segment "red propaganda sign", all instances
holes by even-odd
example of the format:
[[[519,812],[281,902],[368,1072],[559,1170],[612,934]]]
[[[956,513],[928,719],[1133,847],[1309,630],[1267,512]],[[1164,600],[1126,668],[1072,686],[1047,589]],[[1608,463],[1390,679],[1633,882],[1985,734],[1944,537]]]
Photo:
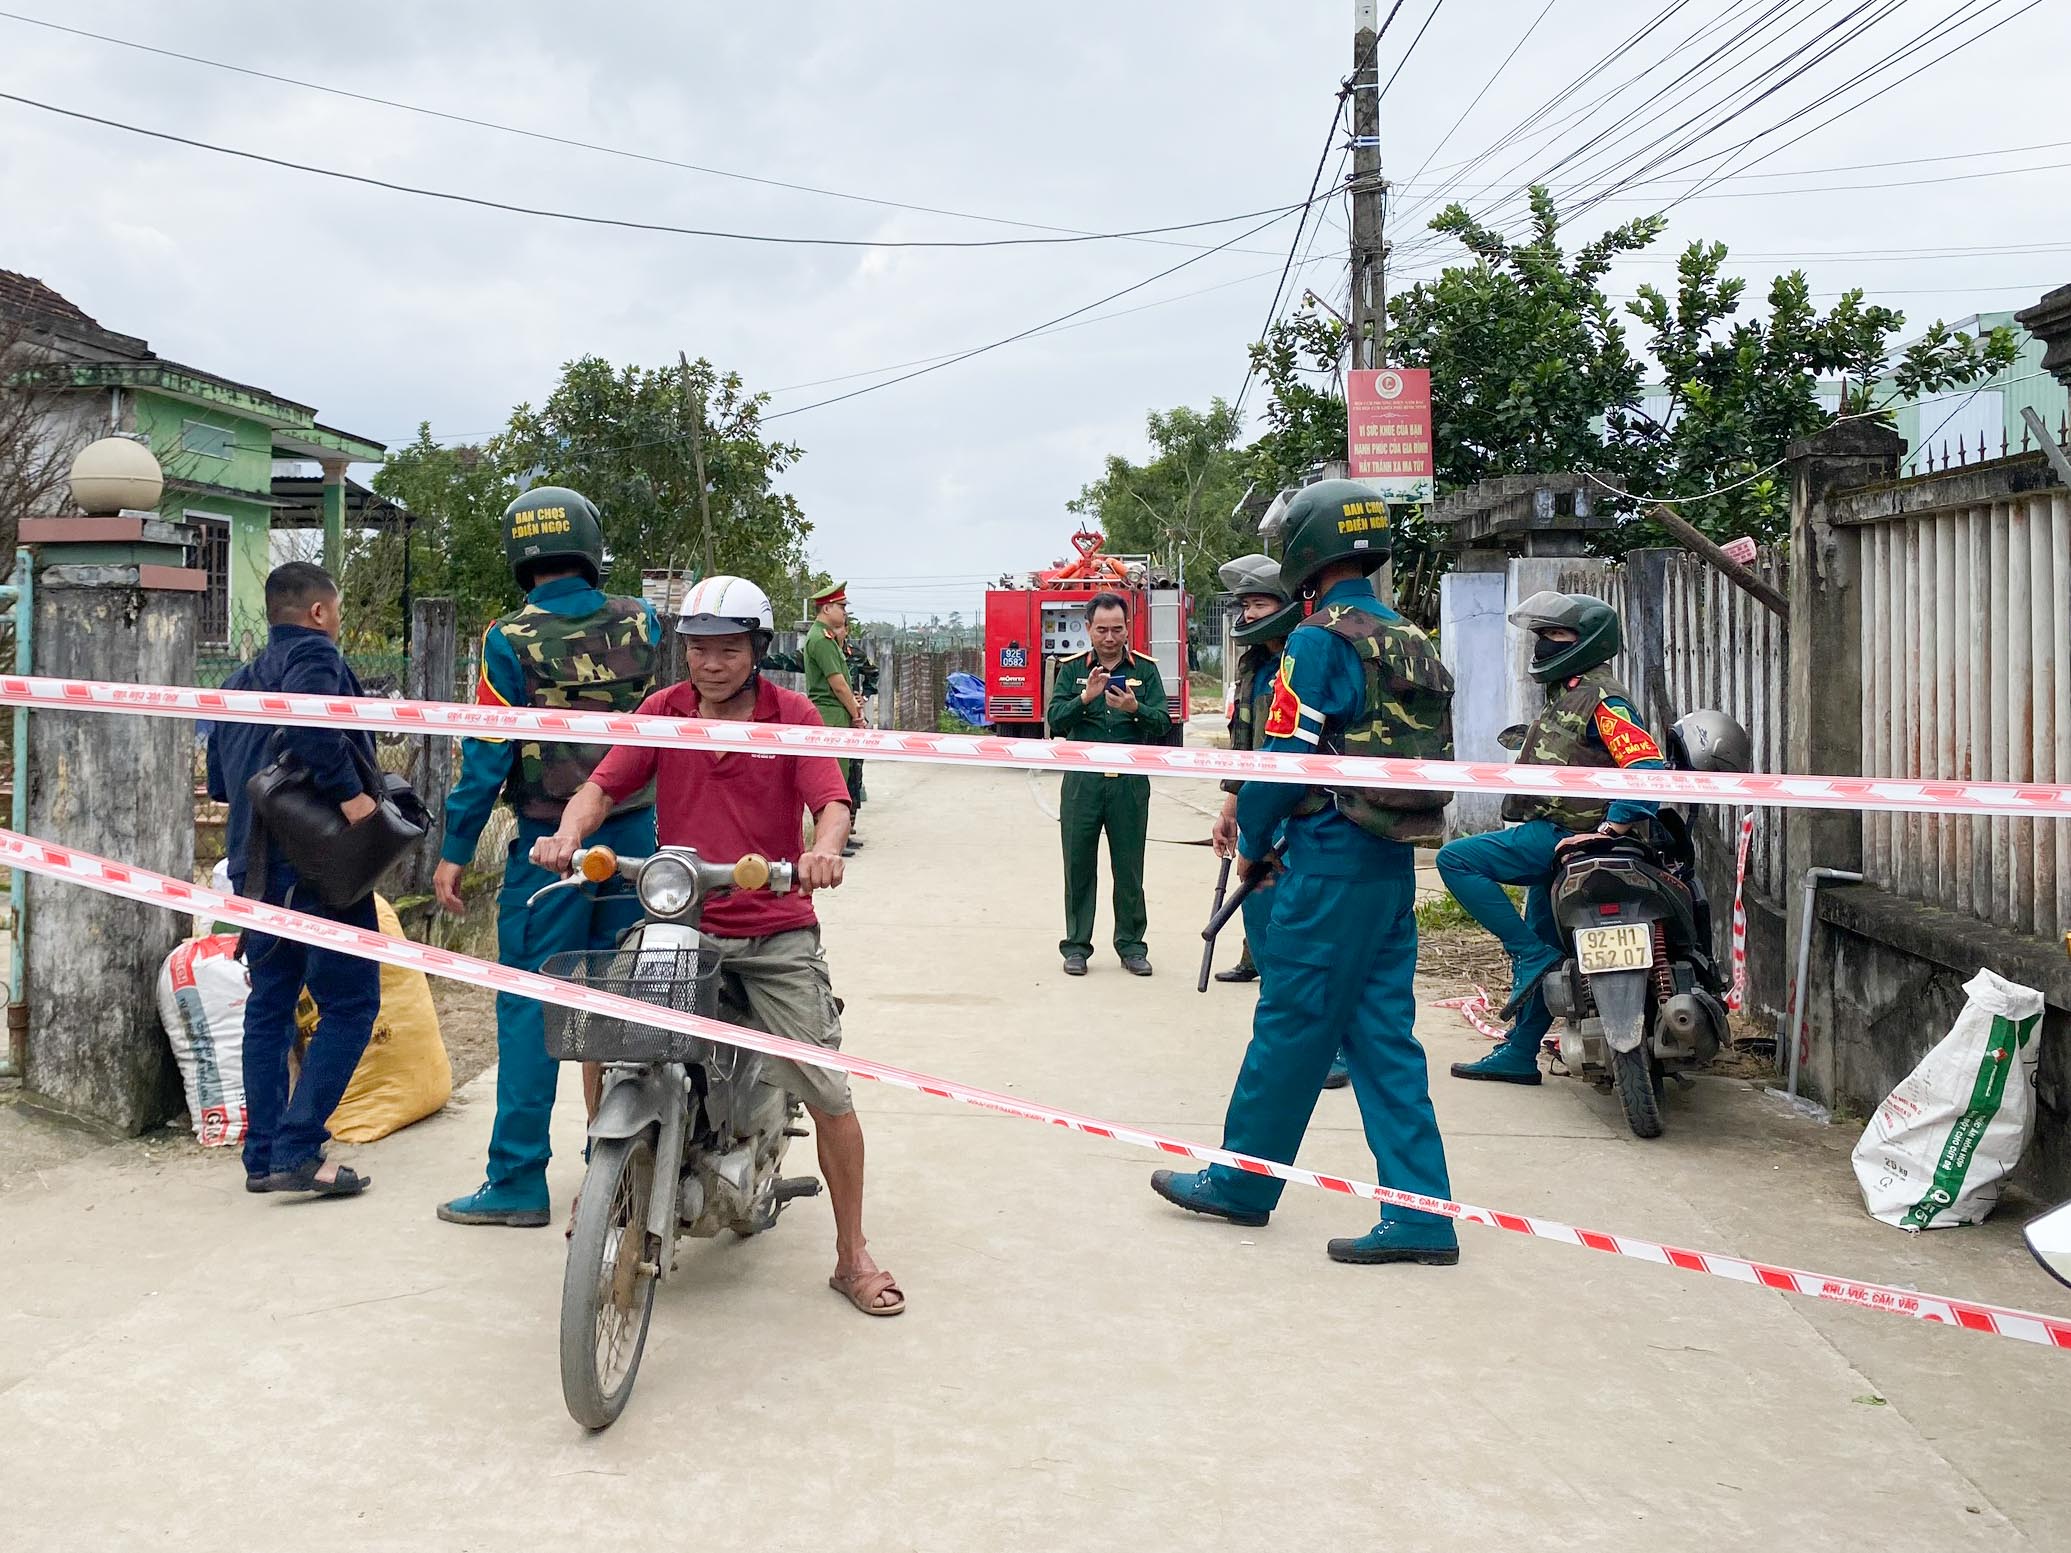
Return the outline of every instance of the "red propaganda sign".
[[[1434,492],[1430,377],[1427,369],[1383,369],[1352,370],[1348,375],[1348,460],[1350,477],[1375,488],[1390,501],[1421,502],[1432,500]]]

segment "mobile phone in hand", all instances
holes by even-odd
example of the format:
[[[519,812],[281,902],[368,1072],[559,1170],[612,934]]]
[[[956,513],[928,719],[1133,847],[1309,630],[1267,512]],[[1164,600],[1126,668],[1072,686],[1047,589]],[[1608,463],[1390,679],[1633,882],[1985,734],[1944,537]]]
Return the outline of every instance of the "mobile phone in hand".
[[[1119,699],[1129,693],[1126,681],[1121,676],[1114,676],[1109,679],[1105,688],[1106,695],[1110,698]]]

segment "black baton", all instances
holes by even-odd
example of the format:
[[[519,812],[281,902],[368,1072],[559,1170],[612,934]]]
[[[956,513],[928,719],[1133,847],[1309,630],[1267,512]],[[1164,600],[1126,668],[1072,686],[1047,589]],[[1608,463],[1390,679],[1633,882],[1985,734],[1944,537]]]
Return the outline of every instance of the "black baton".
[[[1233,861],[1231,855],[1222,858],[1211,910],[1211,923],[1215,922],[1223,907]],[[1207,993],[1212,970],[1214,950],[1214,936],[1211,932],[1204,934],[1206,941],[1203,952],[1197,989],[1201,993]]]

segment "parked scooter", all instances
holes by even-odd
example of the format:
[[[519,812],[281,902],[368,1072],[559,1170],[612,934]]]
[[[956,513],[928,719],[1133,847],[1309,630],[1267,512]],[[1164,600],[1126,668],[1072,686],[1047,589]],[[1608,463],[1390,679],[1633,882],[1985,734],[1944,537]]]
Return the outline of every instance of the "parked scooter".
[[[754,1053],[669,1030],[548,1005],[547,1050],[556,1060],[604,1063],[604,1089],[588,1130],[588,1164],[570,1236],[561,1308],[560,1351],[564,1399],[572,1417],[589,1430],[609,1426],[627,1404],[642,1356],[657,1286],[675,1271],[677,1237],[712,1237],[725,1228],[745,1237],[771,1228],[788,1200],[820,1192],[816,1177],[782,1178],[780,1164],[802,1107],[795,1097],[763,1081],[764,1060]],[[621,877],[633,882],[644,916],[615,950],[556,954],[543,965],[544,974],[678,1011],[741,1022],[699,926],[706,902],[734,889],[788,892],[794,887],[793,865],[750,855],[733,864],[709,863],[689,848],[671,847],[639,859],[594,846],[576,854],[571,875],[532,897]]]
[[[1655,1138],[1664,1130],[1660,1106],[1665,1079],[1708,1065],[1726,1039],[1728,972],[1714,958],[1711,910],[1698,874],[1689,825],[1681,812],[1664,806],[1655,819],[1625,836],[1584,835],[1565,846],[1551,888],[1552,912],[1574,953],[1548,972],[1541,986],[1550,1012],[1566,1021],[1559,1043],[1561,1061],[1571,1070],[1617,1092],[1631,1130],[1641,1138]],[[1667,740],[1668,761],[1675,770],[1746,771],[1751,765],[1751,741],[1739,724],[1722,713],[1704,710],[1678,720]]]

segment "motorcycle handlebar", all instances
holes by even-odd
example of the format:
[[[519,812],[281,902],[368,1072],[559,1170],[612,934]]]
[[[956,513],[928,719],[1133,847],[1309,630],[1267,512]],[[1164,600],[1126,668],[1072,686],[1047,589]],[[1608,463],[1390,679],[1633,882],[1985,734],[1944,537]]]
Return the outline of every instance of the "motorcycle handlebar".
[[[766,890],[775,894],[789,893],[796,888],[796,866],[788,861],[774,861],[752,853],[730,864],[717,864],[692,855],[684,858],[697,874],[701,892],[723,889]],[[554,891],[604,882],[618,875],[634,881],[651,858],[618,855],[609,847],[596,846],[579,849],[571,859],[570,873],[533,893],[527,900],[528,908]]]

